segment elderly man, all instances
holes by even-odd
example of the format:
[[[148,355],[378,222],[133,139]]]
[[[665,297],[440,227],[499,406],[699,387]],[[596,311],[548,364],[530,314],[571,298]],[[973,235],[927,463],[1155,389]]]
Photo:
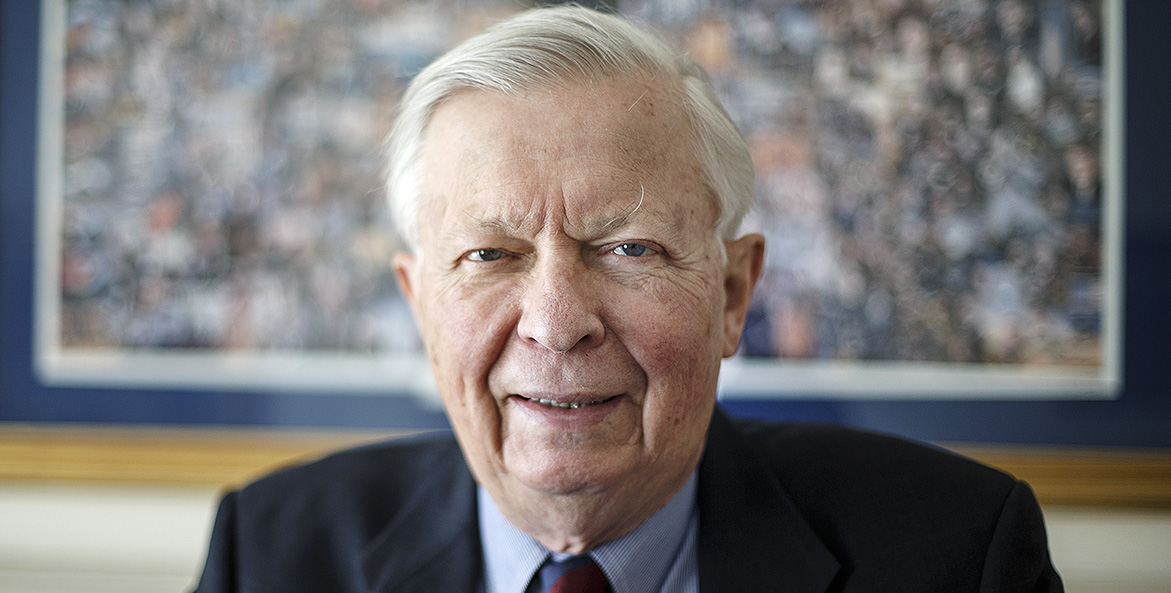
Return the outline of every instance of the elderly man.
[[[736,232],[753,196],[752,168],[744,142],[696,67],[659,41],[615,17],[576,7],[527,11],[463,44],[419,74],[406,95],[391,141],[390,194],[396,220],[411,250],[393,261],[403,291],[413,308],[454,433],[352,451],[269,477],[223,499],[199,592],[433,592],[918,591],[1059,591],[1062,586],[1049,561],[1040,510],[1027,487],[1003,474],[939,451],[888,438],[829,427],[751,425],[729,420],[714,408],[720,361],[735,352],[763,257],[763,238]]]

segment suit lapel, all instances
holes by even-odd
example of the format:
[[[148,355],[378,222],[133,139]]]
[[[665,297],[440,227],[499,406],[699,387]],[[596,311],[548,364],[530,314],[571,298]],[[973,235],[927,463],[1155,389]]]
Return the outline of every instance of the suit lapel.
[[[476,510],[475,484],[457,448],[453,443],[450,453],[418,479],[409,501],[403,505],[396,517],[368,546],[363,565],[369,590],[373,593],[443,593],[475,591],[480,576],[482,559]]]
[[[743,441],[730,421],[717,408],[710,427],[705,453],[700,465],[698,501],[700,512],[698,547],[700,591],[704,593],[723,591],[747,593],[754,592],[784,592],[821,593],[828,588],[841,566],[805,520],[775,478]]]

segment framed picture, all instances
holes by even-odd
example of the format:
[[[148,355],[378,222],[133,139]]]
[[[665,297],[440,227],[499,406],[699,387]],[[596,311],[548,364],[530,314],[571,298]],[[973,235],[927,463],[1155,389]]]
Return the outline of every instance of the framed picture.
[[[757,171],[757,205],[744,228],[767,239],[766,266],[738,355],[724,364],[721,392],[741,398],[1010,399],[1112,398],[1120,389],[1122,309],[1121,2],[1111,0],[962,2],[932,0],[721,2],[626,0],[617,9],[671,37],[702,64],[749,144]],[[332,389],[436,399],[409,310],[395,286],[389,258],[400,248],[382,204],[383,144],[400,93],[415,72],[450,46],[523,6],[505,1],[298,0],[287,2],[48,0],[43,1],[38,191],[35,365],[45,384],[140,388],[304,390]]]

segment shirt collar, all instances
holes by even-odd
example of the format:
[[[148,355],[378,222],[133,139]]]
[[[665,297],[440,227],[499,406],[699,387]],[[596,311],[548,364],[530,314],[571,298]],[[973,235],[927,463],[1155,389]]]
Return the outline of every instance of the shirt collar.
[[[680,552],[690,523],[694,518],[697,474],[693,472],[686,483],[666,504],[633,530],[620,538],[599,545],[590,552],[609,580],[615,593],[658,593],[670,568]],[[501,513],[483,487],[478,488],[478,508],[484,563],[484,593],[523,593],[533,574],[550,554],[545,547],[509,522]]]

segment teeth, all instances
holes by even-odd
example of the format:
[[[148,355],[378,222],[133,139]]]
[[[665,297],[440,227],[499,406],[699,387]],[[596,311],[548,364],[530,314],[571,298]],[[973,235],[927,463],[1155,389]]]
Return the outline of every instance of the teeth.
[[[549,399],[537,398],[530,398],[530,401],[535,401],[541,404],[553,407],[568,409],[577,409],[586,406],[604,402],[605,400],[589,402],[560,402]]]

